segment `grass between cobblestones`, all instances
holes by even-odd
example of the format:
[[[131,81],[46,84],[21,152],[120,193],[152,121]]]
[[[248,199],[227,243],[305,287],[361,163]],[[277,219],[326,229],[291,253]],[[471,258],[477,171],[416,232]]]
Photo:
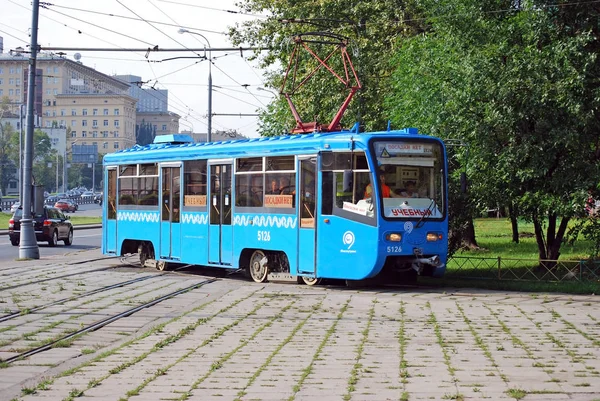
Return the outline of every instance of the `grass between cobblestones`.
[[[274,316],[266,323],[262,325],[246,340],[244,340],[236,347],[217,361],[213,363],[210,370],[204,375],[195,381],[191,386],[190,390],[182,395],[179,400],[183,401],[190,397],[192,391],[197,389],[212,373],[220,368],[236,353],[259,335],[264,330],[272,325],[274,321],[280,318],[296,301],[293,301],[292,303],[284,307],[279,313]],[[266,304],[266,301],[250,313],[247,317],[256,313],[256,311]],[[228,330],[238,324],[242,319],[240,319],[226,329]]]
[[[456,370],[452,365],[450,356],[448,351],[448,347],[446,343],[442,334],[440,325],[439,325],[435,314],[432,309],[431,304],[428,300],[426,306],[431,312],[429,315],[428,324],[432,325],[435,334],[437,339],[438,344],[442,351],[445,363],[447,367],[448,371],[452,377],[455,387],[458,380],[456,376]],[[442,399],[448,399],[462,401],[464,400],[464,396],[458,392],[458,388],[456,388],[456,393],[452,394],[445,394]]]
[[[334,321],[326,333],[323,339],[317,348],[309,364],[302,372],[302,374],[296,385],[294,385],[293,390],[293,394],[289,397],[287,401],[294,401],[304,382],[308,376],[312,373],[312,369],[316,360],[327,343],[329,339],[335,331],[337,326],[343,315],[348,308],[352,297],[350,297],[346,302],[338,313]]]
[[[35,341],[35,336],[42,333],[50,331],[60,325],[87,315],[95,313],[102,310],[100,306],[84,313],[72,315],[69,318],[53,322],[34,331],[25,333],[19,336],[0,341],[0,348],[23,339],[30,341]],[[65,336],[69,335],[79,330],[79,327],[75,328],[64,330],[50,337],[43,340],[37,341],[26,347],[13,348],[8,351],[12,352],[22,353],[32,349],[50,344]],[[177,283],[174,282],[126,297],[115,300],[115,302],[125,302],[137,297],[142,296],[161,289],[167,288]],[[67,348],[77,339],[86,334],[82,333],[67,340],[60,341],[53,345],[53,348]],[[99,298],[91,299],[81,303],[78,307],[84,306],[89,304],[98,302],[115,295],[104,295]],[[51,318],[59,315],[63,312],[56,312],[47,315],[43,318]],[[123,291],[127,293],[131,292],[131,289]],[[155,296],[152,300],[160,297]]]
[[[372,302],[372,306],[369,312],[366,328],[363,331],[361,340],[357,348],[356,355],[356,361],[352,369],[348,382],[347,393],[343,396],[344,401],[348,401],[352,398],[352,394],[355,390],[355,386],[358,382],[360,370],[362,368],[362,364],[360,363],[363,354],[364,346],[368,339],[370,329],[375,312],[375,307],[377,303],[376,297]]]
[[[406,329],[405,325],[406,321],[406,312],[405,305],[404,301],[400,301],[400,306],[399,310],[400,316],[400,327],[398,333],[398,340],[400,348],[400,361],[399,366],[400,376],[400,380],[403,385],[403,391],[400,398],[400,401],[408,401],[409,395],[406,389],[406,385],[410,376],[408,369],[408,363],[406,359],[406,350],[407,344]]]
[[[92,359],[78,366],[60,373],[54,379],[50,379],[43,383],[43,387],[40,387],[42,383],[36,387],[39,390],[47,390],[55,381],[57,379],[70,376],[93,364],[106,358],[135,343],[154,334],[158,333],[163,330],[164,327],[177,321],[192,313],[200,311],[215,301],[211,301],[204,304],[166,322],[158,325],[149,330],[145,333],[128,341],[117,347],[111,350],[103,352]],[[103,379],[111,375],[109,374],[102,378],[90,380],[86,389],[96,387]],[[68,397],[65,401],[69,401]],[[252,294],[247,297],[248,299]],[[242,301],[242,298],[238,303]],[[229,306],[233,307],[233,304]]]
[[[271,363],[273,359],[283,348],[286,345],[290,342],[303,327],[309,319],[313,316],[316,311],[320,310],[322,306],[323,300],[321,300],[318,304],[314,306],[312,311],[301,321],[297,324],[289,335],[285,338],[283,342],[279,344],[262,365],[257,369],[253,375],[248,381],[244,388],[238,393],[234,401],[241,401],[241,396],[242,398],[246,394],[245,390],[249,388],[255,381],[259,376]]]

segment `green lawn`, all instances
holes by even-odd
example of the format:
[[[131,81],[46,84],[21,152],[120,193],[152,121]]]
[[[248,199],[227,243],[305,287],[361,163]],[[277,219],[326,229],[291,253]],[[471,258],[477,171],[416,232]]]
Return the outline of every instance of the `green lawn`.
[[[101,223],[101,217],[85,217],[73,215],[69,214],[68,216],[71,221],[74,225],[97,224]],[[12,215],[10,213],[6,213],[2,212],[0,215],[0,229],[8,229],[8,222]]]
[[[538,249],[534,234],[534,229],[533,224],[519,221],[519,226],[520,242],[517,244],[512,242],[512,232],[510,222],[507,218],[483,218],[475,220],[475,227],[476,239],[481,250],[457,251],[454,256],[488,257],[495,258],[499,256],[503,258],[532,259],[538,259]],[[560,259],[567,260],[580,260],[587,259],[590,255],[592,244],[588,241],[579,238],[572,246],[565,244],[561,247],[561,254]]]

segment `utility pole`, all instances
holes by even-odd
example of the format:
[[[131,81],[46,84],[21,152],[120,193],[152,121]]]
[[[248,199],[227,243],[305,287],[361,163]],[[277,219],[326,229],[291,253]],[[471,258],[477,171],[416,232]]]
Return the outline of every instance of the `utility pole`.
[[[23,148],[22,144],[23,136],[23,106],[22,102],[19,107],[20,121],[19,144],[19,173],[18,171],[19,177],[18,181],[19,191],[19,201],[22,206],[23,202],[22,192],[23,182]]]
[[[33,225],[31,213],[32,209],[32,176],[33,154],[34,115],[36,68],[36,61],[38,49],[37,41],[38,29],[39,5],[39,0],[33,0],[32,5],[31,47],[29,63],[28,81],[27,116],[27,127],[25,141],[24,161],[22,191],[22,213],[19,254],[19,258],[23,260],[30,259],[39,259],[40,256]]]

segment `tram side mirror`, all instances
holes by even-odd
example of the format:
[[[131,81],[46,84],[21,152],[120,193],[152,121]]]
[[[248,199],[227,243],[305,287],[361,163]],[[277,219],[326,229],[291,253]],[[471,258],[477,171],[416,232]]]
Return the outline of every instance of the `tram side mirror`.
[[[465,172],[461,172],[460,175],[460,179],[461,193],[466,194],[467,192],[467,177]]]

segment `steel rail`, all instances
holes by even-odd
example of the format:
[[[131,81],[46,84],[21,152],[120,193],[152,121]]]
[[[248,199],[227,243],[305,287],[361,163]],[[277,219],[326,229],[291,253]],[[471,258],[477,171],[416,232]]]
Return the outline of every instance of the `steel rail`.
[[[24,313],[24,311],[15,312],[7,315],[0,316],[0,322],[3,322],[21,316],[27,315],[46,308],[82,298],[85,297],[124,286],[135,283],[162,276],[162,275],[147,276],[134,279],[99,288],[78,295],[65,298],[46,304],[42,305],[32,308],[27,308],[24,310],[28,313]]]
[[[186,268],[191,265],[186,265],[170,271],[161,273],[157,275],[147,276],[129,280],[92,290],[78,295],[65,298],[32,308],[26,308],[27,314],[35,312],[42,309],[60,304],[92,295],[138,282],[163,276],[169,274],[173,274],[179,270]],[[24,315],[23,311],[18,311],[0,317],[0,323]],[[122,262],[135,267],[139,267],[127,262],[121,258]]]
[[[99,329],[120,319],[169,299],[181,294],[185,293],[208,284],[220,280],[216,278],[212,278],[192,285],[160,297],[154,300],[109,317],[101,320],[81,329],[62,337],[47,344],[14,356],[0,361],[0,363],[11,363],[45,351],[50,349],[57,343],[71,339],[85,333]]]

